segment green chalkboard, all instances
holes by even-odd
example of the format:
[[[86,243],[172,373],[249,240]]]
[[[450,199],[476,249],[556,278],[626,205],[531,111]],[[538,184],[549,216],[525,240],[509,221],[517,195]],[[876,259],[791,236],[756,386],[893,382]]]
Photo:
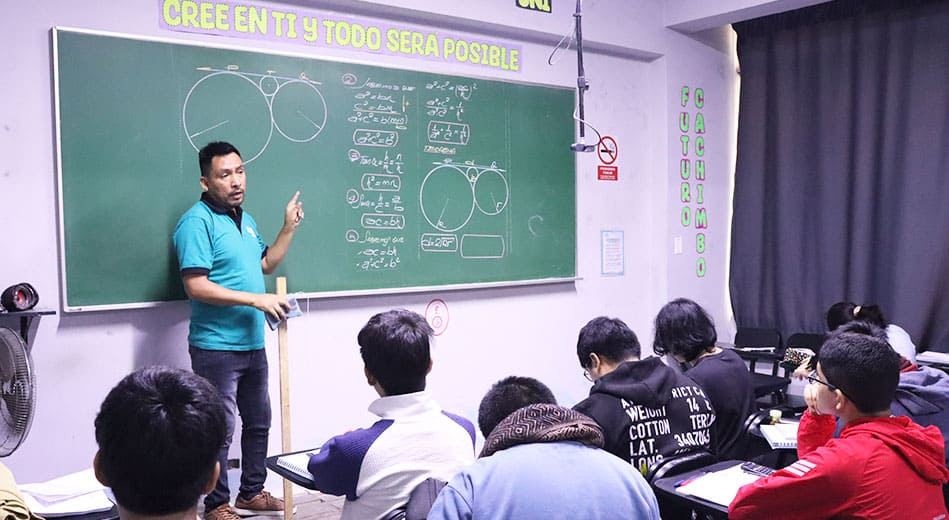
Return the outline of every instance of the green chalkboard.
[[[272,241],[282,223],[283,208],[298,189],[307,215],[277,275],[288,277],[289,291],[321,295],[572,279],[576,273],[575,164],[571,151],[574,93],[569,89],[438,74],[342,62],[200,46],[56,28],[54,35],[59,151],[61,254],[65,310],[88,310],[134,306],[185,298],[170,236],[179,217],[200,195],[196,150],[211,140],[227,140],[240,149],[249,173],[244,209],[254,216],[266,242]]]

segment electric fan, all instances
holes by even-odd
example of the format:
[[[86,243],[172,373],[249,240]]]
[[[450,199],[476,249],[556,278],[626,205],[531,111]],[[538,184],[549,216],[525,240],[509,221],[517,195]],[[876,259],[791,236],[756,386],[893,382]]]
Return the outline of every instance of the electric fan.
[[[0,327],[0,457],[8,456],[17,449],[29,433],[35,408],[35,384],[31,356],[23,339],[15,332],[8,328]]]

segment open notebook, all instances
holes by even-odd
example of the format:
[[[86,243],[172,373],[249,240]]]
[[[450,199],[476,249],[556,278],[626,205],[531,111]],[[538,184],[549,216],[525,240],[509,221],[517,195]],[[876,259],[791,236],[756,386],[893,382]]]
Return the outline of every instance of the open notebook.
[[[313,476],[307,468],[311,457],[320,451],[318,448],[297,452],[284,454],[271,457],[267,459],[267,466],[274,471],[284,477],[299,485],[312,489],[314,488]]]
[[[772,449],[793,449],[797,447],[797,435],[799,422],[792,421],[790,422],[782,422],[775,424],[764,424],[760,425],[760,430],[763,436],[768,442]]]
[[[761,478],[757,475],[745,472],[739,464],[723,470],[707,473],[691,480],[676,488],[677,492],[694,496],[727,507],[734,498],[740,488]]]

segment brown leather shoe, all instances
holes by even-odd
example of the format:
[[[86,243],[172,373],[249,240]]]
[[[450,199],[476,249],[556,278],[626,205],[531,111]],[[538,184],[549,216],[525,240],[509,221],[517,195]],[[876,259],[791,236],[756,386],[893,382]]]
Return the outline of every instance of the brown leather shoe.
[[[237,515],[244,516],[282,516],[284,510],[285,504],[283,500],[272,496],[268,491],[261,491],[260,493],[248,500],[238,497],[235,502],[234,510]]]
[[[206,511],[204,514],[204,520],[241,520],[241,517],[236,514],[229,504],[225,503],[210,511]]]

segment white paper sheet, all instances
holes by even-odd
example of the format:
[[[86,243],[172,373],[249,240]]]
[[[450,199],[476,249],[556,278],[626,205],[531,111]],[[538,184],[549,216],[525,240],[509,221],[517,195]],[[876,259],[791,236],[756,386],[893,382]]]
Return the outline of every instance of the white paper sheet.
[[[720,471],[707,473],[677,488],[676,491],[710,501],[727,507],[735,497],[740,487],[758,480],[759,476],[742,471],[740,464]]]

